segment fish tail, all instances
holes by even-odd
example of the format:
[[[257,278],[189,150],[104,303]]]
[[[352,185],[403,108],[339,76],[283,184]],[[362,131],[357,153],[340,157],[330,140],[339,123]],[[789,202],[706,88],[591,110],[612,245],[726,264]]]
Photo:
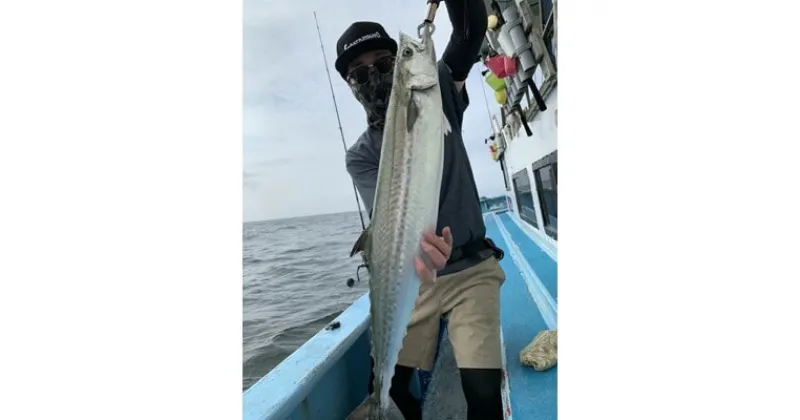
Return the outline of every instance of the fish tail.
[[[375,393],[358,406],[345,420],[404,420],[405,418],[397,407],[392,399],[390,397],[389,409],[384,412],[380,409],[380,404]]]

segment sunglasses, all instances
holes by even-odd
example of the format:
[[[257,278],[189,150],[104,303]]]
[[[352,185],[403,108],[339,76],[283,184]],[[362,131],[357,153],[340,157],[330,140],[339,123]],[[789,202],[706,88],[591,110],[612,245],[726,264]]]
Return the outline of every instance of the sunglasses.
[[[348,78],[358,84],[365,84],[369,79],[370,68],[374,67],[380,74],[386,74],[393,70],[395,59],[393,56],[386,56],[378,59],[371,65],[360,66],[351,70],[348,74]]]

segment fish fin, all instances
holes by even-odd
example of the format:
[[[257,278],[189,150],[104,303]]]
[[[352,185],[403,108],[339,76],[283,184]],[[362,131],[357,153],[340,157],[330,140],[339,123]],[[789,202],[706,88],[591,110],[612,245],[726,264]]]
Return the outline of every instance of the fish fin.
[[[377,399],[372,395],[364,401],[354,410],[347,416],[345,420],[381,420]]]
[[[405,420],[405,418],[394,402],[392,398],[388,399],[390,400],[389,409],[385,412],[381,412],[380,409],[379,403],[374,393],[373,394],[352,411],[346,418],[346,420]]]
[[[364,230],[363,230],[353,247],[349,256],[352,257],[361,251],[366,251],[368,243],[370,229],[368,227]]]
[[[445,136],[449,134],[452,130],[451,126],[448,119],[446,115],[443,110],[442,116],[443,120],[443,131]]]
[[[409,99],[409,103],[407,107],[406,118],[406,123],[407,131],[411,132],[412,129],[419,116],[419,108],[414,100],[414,96],[412,94]]]

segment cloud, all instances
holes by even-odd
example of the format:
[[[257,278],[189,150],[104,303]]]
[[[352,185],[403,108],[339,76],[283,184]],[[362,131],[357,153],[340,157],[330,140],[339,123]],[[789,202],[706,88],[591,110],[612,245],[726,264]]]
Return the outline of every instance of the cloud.
[[[243,65],[244,86],[243,103],[244,220],[259,220],[303,215],[356,210],[352,184],[344,165],[344,152],[313,15],[316,10],[347,146],[351,145],[365,129],[365,112],[333,67],[336,39],[354,21],[371,20],[380,22],[395,37],[400,29],[413,35],[425,12],[425,3],[413,0],[380,3],[369,0],[351,0],[344,8],[340,2],[316,0],[297,2],[270,0],[244,0],[243,33],[244,40]],[[477,65],[467,82],[471,104],[464,117],[464,139],[481,195],[495,195],[503,192],[503,183],[498,164],[492,161],[484,141],[490,130]],[[443,2],[434,36],[438,55],[443,52],[451,30]],[[493,104],[492,113],[499,108]]]

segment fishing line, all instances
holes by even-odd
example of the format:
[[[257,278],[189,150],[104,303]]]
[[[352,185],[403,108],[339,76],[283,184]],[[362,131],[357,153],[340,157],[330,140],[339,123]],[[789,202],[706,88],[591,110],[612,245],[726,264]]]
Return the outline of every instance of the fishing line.
[[[325,66],[335,110],[342,143],[346,155],[347,151],[347,148],[344,136],[337,104],[330,74],[329,68],[325,54],[325,52],[317,17],[315,10],[313,13],[320,43],[321,50]],[[362,230],[366,229],[360,202],[356,186],[354,181],[352,180],[353,190],[357,204],[358,214],[359,214]]]
[[[488,101],[485,87],[485,83],[480,83],[483,91],[483,95],[485,102],[487,113],[489,120],[490,127],[493,126],[492,123],[492,117]]]

